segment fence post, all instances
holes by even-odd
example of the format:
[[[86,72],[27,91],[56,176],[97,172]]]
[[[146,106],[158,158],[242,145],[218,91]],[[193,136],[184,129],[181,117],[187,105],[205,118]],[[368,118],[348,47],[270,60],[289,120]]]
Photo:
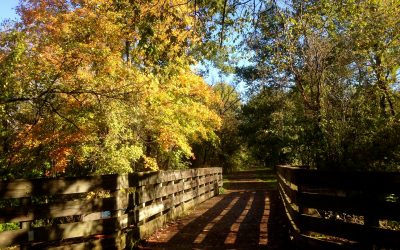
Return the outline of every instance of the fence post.
[[[219,180],[218,173],[216,172],[213,173],[214,190],[214,196],[216,196],[220,194],[219,185]]]
[[[370,204],[365,203],[367,206],[367,210],[365,215],[364,216],[364,224],[367,228],[367,235],[366,235],[364,244],[365,244],[364,248],[367,249],[375,249],[375,247],[372,241],[373,237],[372,231],[374,227],[379,227],[379,218],[374,214],[375,206],[374,201],[378,201],[378,193],[371,191],[368,189],[364,189],[363,199],[371,201],[373,201],[368,203]],[[364,193],[368,191],[365,190],[369,190],[368,194]]]
[[[28,241],[30,242],[34,240],[34,236],[32,231],[30,231],[31,227],[31,221],[22,221],[24,222],[20,222],[20,228],[28,230]],[[29,207],[32,205],[32,201],[31,197],[26,197],[28,198],[24,198],[20,199],[21,203],[24,207]],[[26,243],[28,244],[21,245],[21,250],[26,250],[30,249],[30,243]]]

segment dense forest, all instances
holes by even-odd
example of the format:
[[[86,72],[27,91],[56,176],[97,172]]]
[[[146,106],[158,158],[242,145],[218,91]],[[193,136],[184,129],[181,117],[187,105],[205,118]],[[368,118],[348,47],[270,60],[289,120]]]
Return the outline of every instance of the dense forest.
[[[208,166],[223,166],[227,171],[259,165],[271,167],[277,164],[307,165],[313,168],[399,170],[400,152],[400,2],[396,0],[350,0],[338,1],[292,0],[285,1],[263,0],[56,0],[21,0],[17,8],[20,19],[1,23],[0,39],[0,175],[5,178],[115,173]],[[223,75],[234,75],[234,82],[205,83],[205,73],[197,65],[215,68]],[[244,88],[238,88],[235,82],[244,82]]]

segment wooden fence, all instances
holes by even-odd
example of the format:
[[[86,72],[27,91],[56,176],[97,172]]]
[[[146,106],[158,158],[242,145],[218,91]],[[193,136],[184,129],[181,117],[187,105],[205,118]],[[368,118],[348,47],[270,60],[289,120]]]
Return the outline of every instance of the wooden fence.
[[[167,221],[181,215],[189,208],[218,194],[219,188],[222,184],[222,168],[201,168],[178,171],[166,171],[120,175],[110,175],[83,177],[35,179],[27,180],[23,179],[11,181],[0,182],[0,227],[4,230],[0,234],[0,249],[15,246],[11,249],[121,249],[130,248],[138,239],[148,236]]]
[[[284,204],[290,224],[291,234],[294,239],[294,244],[300,249],[400,249],[400,172],[339,172],[310,170],[287,166],[278,166],[277,171],[279,192]]]

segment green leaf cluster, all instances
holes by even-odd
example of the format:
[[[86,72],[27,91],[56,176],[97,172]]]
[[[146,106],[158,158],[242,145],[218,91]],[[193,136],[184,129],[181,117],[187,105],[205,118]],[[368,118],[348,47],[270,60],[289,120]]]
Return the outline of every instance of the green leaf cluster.
[[[243,114],[245,123],[244,132],[256,131],[249,138],[249,144],[255,147],[255,153],[265,164],[286,163],[308,165],[314,168],[398,169],[399,155],[399,104],[400,28],[398,20],[400,9],[398,1],[351,1],[296,1],[292,0],[281,6],[271,1],[261,14],[254,38],[248,43],[255,52],[254,65],[239,71],[251,88],[250,100],[245,106]]]

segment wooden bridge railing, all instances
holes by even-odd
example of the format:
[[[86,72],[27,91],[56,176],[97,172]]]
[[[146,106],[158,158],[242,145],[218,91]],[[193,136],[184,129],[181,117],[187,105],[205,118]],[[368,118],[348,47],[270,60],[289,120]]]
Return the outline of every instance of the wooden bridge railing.
[[[119,249],[128,248],[141,237],[147,236],[170,219],[174,218],[180,215],[187,209],[216,195],[222,183],[222,168],[202,168],[178,171],[166,171],[120,175],[106,175],[102,176],[35,179],[27,180],[23,179],[11,181],[0,182],[0,246],[0,250],[6,247],[15,246],[24,249]]]
[[[287,166],[278,166],[277,171],[279,192],[284,204],[287,216],[290,222],[291,234],[294,238],[294,244],[301,249],[399,249],[400,242],[400,172],[342,172],[310,170]]]

